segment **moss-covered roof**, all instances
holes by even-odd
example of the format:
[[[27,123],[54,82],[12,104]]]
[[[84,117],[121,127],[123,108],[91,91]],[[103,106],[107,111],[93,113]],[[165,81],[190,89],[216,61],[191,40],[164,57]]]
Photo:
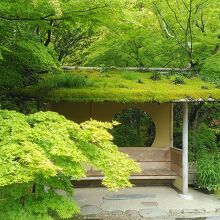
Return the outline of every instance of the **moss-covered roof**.
[[[220,100],[220,89],[214,84],[202,81],[202,80],[196,77],[186,77],[175,74],[176,75],[166,74],[162,75],[160,80],[152,80],[151,78],[153,73],[130,72],[126,71],[107,71],[107,72],[75,70],[56,75],[48,74],[36,85],[23,89],[22,93],[31,97],[38,97],[46,101],[51,101],[90,102],[99,102],[110,101],[127,103],[148,102],[160,102],[160,103],[173,101],[188,100],[202,100],[206,101],[211,99]],[[183,79],[184,84],[174,84],[180,82],[181,83]],[[154,78],[158,78],[157,74]]]

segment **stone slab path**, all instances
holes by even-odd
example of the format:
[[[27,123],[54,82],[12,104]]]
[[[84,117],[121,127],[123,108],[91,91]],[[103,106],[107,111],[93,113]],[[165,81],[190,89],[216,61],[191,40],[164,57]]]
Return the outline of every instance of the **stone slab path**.
[[[191,218],[200,217],[198,220],[204,220],[204,217],[209,217],[208,220],[220,220],[220,200],[213,195],[209,195],[190,189],[190,193],[194,200],[183,200],[176,191],[170,187],[162,186],[148,186],[146,187],[137,187],[121,190],[117,192],[110,192],[104,188],[79,188],[75,189],[75,197],[81,209],[81,214],[84,219],[95,219],[118,220],[142,220],[149,219],[160,220],[165,219],[169,220],[182,219],[186,220]]]

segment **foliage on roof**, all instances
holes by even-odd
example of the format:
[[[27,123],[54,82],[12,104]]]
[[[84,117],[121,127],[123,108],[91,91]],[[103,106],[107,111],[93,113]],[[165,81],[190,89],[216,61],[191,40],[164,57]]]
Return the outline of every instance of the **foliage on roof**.
[[[218,85],[220,85],[220,52],[217,53],[206,59],[205,63],[202,68],[200,73],[203,79],[210,81],[217,82]]]
[[[162,74],[158,77],[158,73],[150,73],[122,71],[111,70],[102,72],[96,71],[75,70],[59,74],[46,74],[36,85],[22,89],[22,93],[30,97],[37,97],[46,101],[92,102],[98,102],[111,101],[127,103],[148,102],[160,102],[160,103],[172,101],[178,101],[183,99],[194,100],[200,100],[198,99],[206,100],[210,99],[220,100],[220,89],[216,84],[203,81],[197,77],[190,75],[190,73],[182,74],[172,73]]]

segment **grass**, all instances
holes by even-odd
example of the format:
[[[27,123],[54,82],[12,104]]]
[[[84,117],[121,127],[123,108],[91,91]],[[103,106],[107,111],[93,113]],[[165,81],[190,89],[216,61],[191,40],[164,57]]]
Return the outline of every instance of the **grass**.
[[[66,88],[80,88],[88,86],[92,85],[91,84],[87,78],[83,75],[76,75],[65,73],[63,74],[58,74],[53,76],[49,75],[41,80],[38,86],[42,87],[43,88],[51,89]]]
[[[197,77],[189,78],[182,76],[180,78],[184,80],[184,84],[175,84],[172,82],[176,79],[176,75],[168,77],[162,75],[160,80],[151,80],[152,73],[129,72],[125,71],[110,71],[101,73],[98,71],[86,71],[79,70],[75,71],[67,72],[65,74],[56,76],[48,74],[38,84],[21,90],[22,93],[32,97],[39,97],[46,101],[52,101],[95,102],[111,101],[127,103],[131,102],[135,103],[140,102],[149,102],[154,101],[162,103],[164,102],[175,101],[183,99],[191,99],[195,100],[202,99],[206,100],[210,98],[220,100],[220,89],[214,84],[203,81]]]

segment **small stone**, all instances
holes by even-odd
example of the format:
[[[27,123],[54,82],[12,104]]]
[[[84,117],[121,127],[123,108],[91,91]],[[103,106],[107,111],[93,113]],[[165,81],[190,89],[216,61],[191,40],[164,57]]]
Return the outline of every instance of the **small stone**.
[[[185,214],[190,213],[190,214],[193,213],[198,213],[196,209],[185,209],[181,211],[181,212]]]
[[[171,215],[180,214],[181,212],[181,210],[175,209],[170,209],[169,212]]]
[[[124,212],[120,210],[115,210],[111,212],[110,211],[110,215],[118,216],[119,215],[123,215]]]
[[[157,207],[158,205],[158,203],[156,202],[142,202],[141,204],[147,207]]]
[[[168,214],[165,210],[157,208],[151,208],[147,209],[143,209],[139,211],[140,216],[145,217],[151,218],[158,217],[164,217],[168,216]]]
[[[110,216],[111,216],[111,211],[102,211],[101,215],[102,217],[105,216],[103,217]]]
[[[134,210],[127,210],[126,209],[125,214],[127,218],[128,219],[132,219],[130,220],[136,219],[134,220],[138,219],[136,220],[140,219],[140,215],[139,215],[138,211]]]
[[[196,209],[196,213],[201,214],[206,213],[206,210],[202,208],[200,209]]]
[[[220,216],[217,216],[213,217],[207,217],[207,220],[219,220],[220,218]]]
[[[86,205],[81,207],[81,211],[80,214],[84,216],[98,216],[102,213],[102,209],[99,208],[99,207],[91,205]]]
[[[220,212],[220,208],[218,208],[217,207],[216,212]]]
[[[205,211],[207,213],[215,213],[216,211],[216,209],[214,208],[206,208]]]

